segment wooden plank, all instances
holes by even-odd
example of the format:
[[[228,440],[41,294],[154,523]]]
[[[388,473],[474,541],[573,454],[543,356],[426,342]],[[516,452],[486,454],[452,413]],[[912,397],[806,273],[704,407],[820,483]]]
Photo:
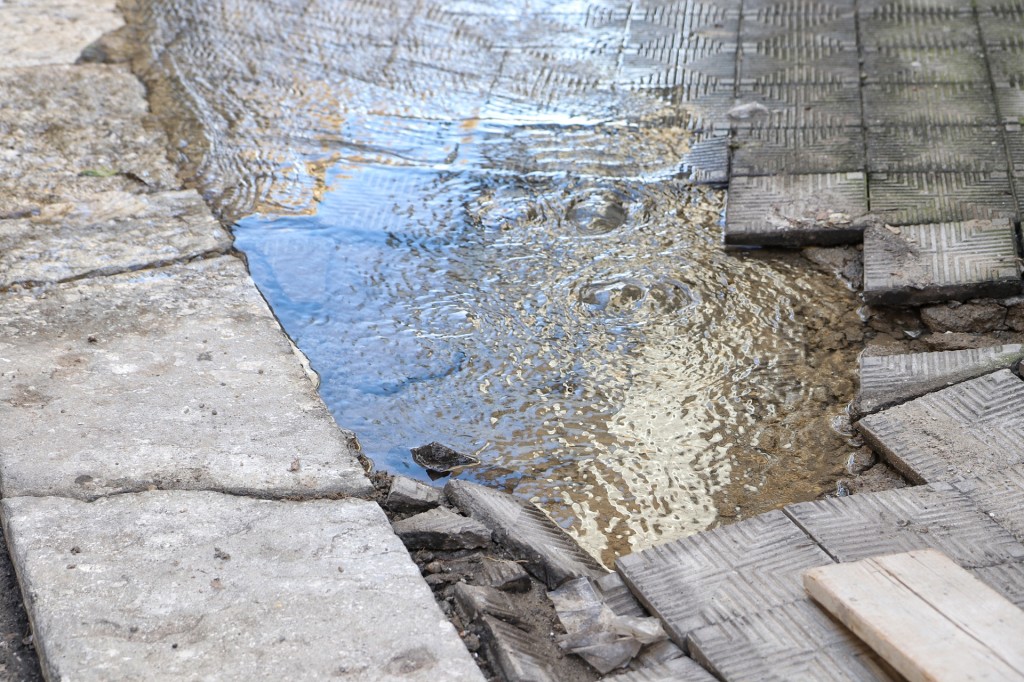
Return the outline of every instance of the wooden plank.
[[[981,680],[1024,681],[1024,612],[985,585],[940,552],[931,549],[865,559],[858,562],[813,568],[804,573],[804,585],[810,595],[848,627],[910,681],[966,681]]]

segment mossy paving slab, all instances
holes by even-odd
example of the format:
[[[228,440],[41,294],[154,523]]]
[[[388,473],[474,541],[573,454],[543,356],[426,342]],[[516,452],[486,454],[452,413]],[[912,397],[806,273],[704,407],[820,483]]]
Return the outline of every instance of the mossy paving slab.
[[[617,570],[635,595],[651,613],[660,617],[674,642],[685,648],[691,632],[702,627],[755,613],[774,606],[805,599],[799,576],[805,568],[832,563],[831,559],[780,511],[774,511],[760,516],[622,557],[617,562]]]
[[[823,680],[876,682],[901,679],[889,673],[886,665],[854,635],[807,599],[774,608],[756,610],[737,618],[698,629],[692,635],[691,647],[695,658],[722,679],[732,682],[747,682],[803,680]]]
[[[782,246],[827,245],[860,242],[863,231],[863,220],[868,211],[865,176],[862,172],[743,177],[732,177],[727,201],[725,243],[735,245],[778,245]]]
[[[1010,220],[975,220],[965,222],[894,226],[879,224],[870,225],[864,232],[864,300],[873,304],[902,305],[957,299],[1011,296],[1021,291],[1021,269],[1019,264],[1014,225]]]
[[[979,476],[1024,463],[1024,381],[1010,371],[1005,369],[949,387],[863,418],[855,425],[867,441],[893,465],[912,481],[925,482],[949,481],[959,477]]]
[[[0,445],[0,489],[5,497],[24,495],[56,495],[86,499],[149,488],[210,489],[262,497],[368,493],[372,489],[358,461],[351,437],[338,428],[304,372],[288,341],[238,259],[224,256],[191,264],[63,284],[44,291],[9,292],[0,296],[0,418],[6,435]]]
[[[243,680],[322,679],[483,680],[480,672],[376,504],[358,499],[279,502],[197,491],[155,491],[106,498],[90,503],[63,498],[20,497],[3,500],[3,522],[27,604],[40,657],[50,680],[171,680],[194,679]]]
[[[1024,346],[1016,343],[979,349],[887,355],[883,356],[861,356],[859,366],[860,388],[854,411],[862,415],[886,408],[966,380],[974,378],[1000,369],[1012,367],[1024,359]]]

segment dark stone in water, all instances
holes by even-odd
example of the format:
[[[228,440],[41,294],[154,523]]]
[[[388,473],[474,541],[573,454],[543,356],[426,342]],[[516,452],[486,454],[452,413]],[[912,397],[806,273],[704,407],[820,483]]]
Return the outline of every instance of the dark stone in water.
[[[446,473],[460,467],[479,465],[480,460],[474,456],[462,453],[437,442],[433,442],[429,444],[411,449],[413,460],[419,465],[429,471]]]

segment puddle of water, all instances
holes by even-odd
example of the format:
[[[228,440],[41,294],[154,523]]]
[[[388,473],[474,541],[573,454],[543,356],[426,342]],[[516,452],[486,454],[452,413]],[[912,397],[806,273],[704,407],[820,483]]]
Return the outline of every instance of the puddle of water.
[[[484,464],[464,475],[533,499],[603,559],[790,502],[815,497],[833,486],[852,450],[828,424],[852,397],[857,318],[852,294],[793,255],[727,255],[720,246],[721,194],[694,188],[676,175],[688,141],[670,91],[638,86],[658,79],[622,67],[631,39],[630,18],[644,6],[627,3],[476,4],[255,2],[219,0],[215,11],[194,2],[140,2],[130,15],[151,49],[136,61],[183,162],[224,215],[237,219],[236,246],[246,253],[253,276],[287,330],[321,375],[321,393],[340,424],[357,432],[367,454],[382,468],[423,478],[408,449],[435,439],[480,456]]]

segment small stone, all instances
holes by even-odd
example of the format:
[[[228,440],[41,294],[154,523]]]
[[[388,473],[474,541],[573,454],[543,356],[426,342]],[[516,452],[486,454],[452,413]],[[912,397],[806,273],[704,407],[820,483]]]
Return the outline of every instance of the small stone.
[[[442,492],[437,488],[403,476],[396,475],[392,479],[390,488],[385,503],[386,508],[392,512],[403,513],[419,513],[438,506],[442,499]]]
[[[1005,307],[993,302],[984,303],[967,303],[962,305],[952,306],[945,304],[925,307],[921,309],[921,319],[932,332],[969,332],[982,333],[996,330],[1004,327],[1007,314]]]
[[[481,645],[480,639],[477,635],[471,634],[467,634],[463,637],[463,641],[467,649],[471,652],[475,652],[479,650]]]
[[[394,523],[393,529],[408,549],[420,549],[424,548],[449,550],[470,549],[486,547],[491,541],[491,531],[480,522],[464,517],[445,508],[436,508]]]

